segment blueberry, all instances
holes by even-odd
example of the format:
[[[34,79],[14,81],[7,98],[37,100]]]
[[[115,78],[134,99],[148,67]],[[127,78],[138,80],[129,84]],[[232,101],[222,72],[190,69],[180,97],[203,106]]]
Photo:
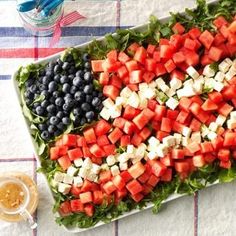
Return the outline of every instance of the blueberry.
[[[92,94],[93,90],[93,87],[90,83],[90,85],[85,85],[84,89],[83,90],[85,94]]]
[[[94,97],[92,100],[92,105],[95,107],[100,105],[101,104],[101,100],[97,97]]]
[[[39,72],[39,76],[45,76],[45,70],[43,69],[42,68]]]
[[[64,130],[66,126],[61,122],[57,125],[57,127],[58,129],[63,131]]]
[[[45,130],[45,132],[44,130],[41,134],[41,138],[45,140],[49,140],[50,138],[49,132]]]
[[[70,67],[70,66],[69,62],[64,62],[62,66],[63,71],[64,70],[68,70]]]
[[[103,97],[103,93],[101,92],[99,92],[97,96],[99,97],[97,98],[102,98]]]
[[[78,70],[75,75],[77,76],[75,77],[79,77],[82,78],[84,74],[85,73],[81,70]]]
[[[92,101],[93,97],[90,95],[86,95],[86,102],[90,104]]]
[[[47,109],[48,113],[55,114],[56,110],[56,106],[52,104],[51,103],[48,107],[47,105],[46,111]]]
[[[87,119],[91,119],[92,120],[94,118],[95,114],[93,111],[89,111],[87,112],[86,112],[85,116]]]
[[[47,86],[43,84],[39,84],[38,87],[40,91],[46,90],[47,88]]]
[[[37,115],[42,116],[43,115],[45,110],[44,109],[42,106],[37,106],[35,109]]]
[[[100,105],[96,106],[95,109],[96,112],[100,112],[102,110],[103,106],[101,103]]]
[[[61,85],[62,84],[69,83],[69,79],[68,76],[64,75],[60,78]]]
[[[62,90],[64,93],[69,93],[71,88],[70,84],[69,83],[65,83],[64,85],[63,83]]]
[[[33,101],[34,100],[30,99],[26,98],[25,101],[26,105],[29,106]]]
[[[34,93],[32,94],[36,93],[37,89],[37,87],[34,83],[33,85],[31,85],[29,89],[31,93]]]
[[[87,123],[91,123],[93,120],[94,119],[87,118],[86,121],[87,119]]]
[[[91,69],[91,63],[89,62],[85,62],[84,64],[84,68],[89,69]]]
[[[56,125],[60,122],[59,121],[58,117],[54,116],[53,115],[50,119],[50,124],[55,125]]]
[[[48,99],[50,95],[48,91],[47,90],[43,90],[41,93],[41,95],[42,95],[46,98],[44,99]]]
[[[73,107],[74,103],[74,100],[71,98],[66,98],[65,101],[65,105],[66,103],[69,107]]]
[[[73,109],[73,114],[74,116],[78,116],[82,114],[80,113],[84,112],[79,108],[78,107]]]
[[[44,85],[48,85],[51,80],[49,76],[45,76],[42,78],[42,82]]]
[[[88,53],[84,53],[82,57],[83,61],[87,62],[88,61],[90,60],[90,57]]]
[[[49,93],[50,92],[52,92],[57,90],[58,86],[56,82],[55,81],[51,81],[48,86]]]
[[[52,134],[57,130],[57,127],[53,125],[49,125],[48,128],[48,132]]]
[[[51,96],[49,100],[51,104],[54,104],[56,99],[56,98],[52,96],[52,98]]]
[[[91,82],[92,78],[92,76],[91,72],[85,72],[84,76],[84,80],[87,82]]]
[[[70,111],[70,107],[71,108],[68,104],[63,104],[63,110],[66,112]]]
[[[27,90],[24,92],[24,96],[29,99],[33,99],[34,98],[34,94],[29,90]]]
[[[58,97],[57,99],[56,97],[55,103],[56,105],[61,107],[61,105],[62,107],[64,103],[64,99],[62,97]]]
[[[68,62],[72,62],[73,60],[73,56],[70,54],[68,54],[66,58],[67,63]]]
[[[64,96],[64,100],[67,100],[68,98],[73,99],[73,97],[70,93],[66,93]]]
[[[49,77],[50,78],[54,77],[52,76],[54,75],[52,70],[47,70],[45,75]]]
[[[64,116],[64,112],[60,111],[55,115],[60,119],[62,119]]]
[[[35,102],[33,105],[33,108],[36,108],[41,105],[40,104],[39,102]]]
[[[82,117],[80,120],[80,124],[81,126],[85,124],[86,122],[86,118]]]
[[[48,130],[47,129],[47,125],[43,123],[44,124],[39,124],[38,127],[40,131]]]
[[[45,100],[43,101],[42,101],[41,105],[43,108],[47,108],[47,107],[49,104],[50,103],[46,100]]]
[[[61,76],[60,74],[56,74],[54,77],[54,81],[58,83],[60,82]]]
[[[81,109],[84,111],[88,112],[91,108],[89,104],[88,103],[84,103],[81,105]]]
[[[73,86],[71,86],[70,90],[70,94],[75,94],[77,91],[77,87]]]
[[[63,64],[63,63],[59,57],[56,62],[57,62],[58,65],[62,66]]]
[[[83,92],[79,91],[77,91],[74,96],[75,100],[79,102],[83,102],[84,100],[84,96]]]
[[[63,117],[62,119],[62,123],[66,125],[69,125],[71,121],[69,117]]]
[[[74,81],[73,80],[75,76],[72,74],[71,73],[68,77],[70,81]]]
[[[54,136],[56,137],[60,135],[61,133],[61,131],[60,130],[56,130],[53,135]]]
[[[25,82],[25,86],[28,87],[30,87],[32,84],[33,86],[34,80],[35,79],[31,78],[29,79]]]
[[[69,74],[73,74],[76,73],[76,69],[75,66],[71,66],[69,70],[68,69]]]
[[[57,64],[55,62],[51,61],[48,63],[48,68],[52,68]]]
[[[57,74],[61,72],[61,66],[59,65],[55,65],[54,70],[54,74]]]
[[[83,85],[83,80],[79,77],[75,77],[73,80],[73,85],[77,87],[81,87],[79,86]]]

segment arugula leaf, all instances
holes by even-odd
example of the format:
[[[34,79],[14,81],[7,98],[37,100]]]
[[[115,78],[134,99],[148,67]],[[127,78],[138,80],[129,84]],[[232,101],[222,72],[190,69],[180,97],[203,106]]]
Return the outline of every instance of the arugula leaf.
[[[210,69],[214,70],[216,72],[220,71],[219,70],[219,63],[217,62],[213,62],[215,63],[211,63],[209,67],[210,67]]]

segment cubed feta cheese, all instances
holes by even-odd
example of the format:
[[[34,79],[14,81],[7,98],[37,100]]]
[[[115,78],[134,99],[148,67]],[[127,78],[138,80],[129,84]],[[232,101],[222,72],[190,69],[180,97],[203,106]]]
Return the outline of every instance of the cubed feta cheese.
[[[94,182],[95,178],[96,180],[97,175],[91,172],[86,176],[86,180],[87,179],[92,182]]]
[[[141,157],[136,157],[131,160],[132,162],[132,164],[134,164],[138,162],[143,158]]]
[[[230,58],[226,58],[223,60],[231,66],[233,63],[233,62]]]
[[[225,75],[226,80],[228,81],[232,79],[236,74],[236,69],[233,67],[231,67],[227,73]]]
[[[67,170],[67,174],[71,176],[74,176],[76,173],[78,169],[72,166],[70,166]]]
[[[74,163],[76,167],[81,167],[83,164],[83,159],[82,158],[78,158],[74,160]]]
[[[196,142],[192,142],[188,144],[187,147],[187,148],[192,154],[200,150],[199,144]]]
[[[106,161],[109,167],[110,166],[111,166],[115,164],[116,163],[116,159],[114,155],[109,155],[106,159]]]
[[[115,176],[121,173],[120,172],[120,171],[118,166],[116,165],[115,165],[111,167],[111,172],[113,176]]]
[[[155,81],[153,81],[149,83],[148,86],[148,87],[153,89],[157,87],[157,85]]]
[[[148,144],[152,146],[158,146],[160,143],[160,141],[156,138],[153,136],[151,136],[148,140]]]
[[[223,72],[219,71],[219,73],[218,71],[215,77],[215,80],[221,82],[223,82],[225,77],[225,74]]]
[[[157,159],[158,157],[156,152],[155,151],[151,151],[147,153],[147,157],[151,160]]]
[[[55,188],[59,186],[57,185],[61,182],[58,182],[53,179],[50,181],[50,185]]]
[[[194,90],[193,87],[193,86],[189,86],[185,87],[182,89],[177,90],[177,94],[178,98],[185,97],[191,97],[197,94]]]
[[[201,94],[203,89],[203,83],[198,81],[195,81],[193,85],[193,89],[197,94]]]
[[[128,98],[131,96],[132,92],[132,90],[128,89],[130,88],[126,86],[126,87],[121,90],[120,95],[121,97]]]
[[[208,77],[213,77],[215,75],[215,71],[212,69],[211,69],[210,65],[206,65],[203,70],[203,75],[207,76]]]
[[[183,83],[184,87],[188,86],[192,86],[194,84],[194,80],[193,79],[189,79],[187,80]]]
[[[111,116],[110,117],[114,119],[121,116],[121,109],[123,109],[119,106],[115,106],[109,109],[110,111]]]
[[[104,107],[108,108],[108,109],[113,107],[114,106],[114,102],[109,98],[105,99],[102,103]]]
[[[79,174],[78,175],[83,178],[86,178],[89,173],[89,170],[85,168],[81,167],[79,171]]]
[[[212,78],[205,77],[204,86],[206,88],[213,88],[214,84],[214,82],[217,82]]]
[[[203,126],[201,129],[201,135],[202,137],[206,137],[210,131],[206,126]]]
[[[224,87],[224,83],[218,82],[219,81],[214,81],[213,86],[214,90],[215,90],[219,92],[221,92],[221,91]]]
[[[140,100],[138,94],[136,92],[132,92],[132,93],[128,99],[127,102],[127,104],[135,108],[138,108],[139,106]]]
[[[199,73],[198,73],[196,69],[195,71],[195,68],[191,66],[189,67],[188,67],[186,71],[190,77],[191,76],[193,79],[197,79],[199,77]]]
[[[158,88],[163,85],[165,85],[165,81],[161,78],[157,78],[159,79],[156,79],[155,84],[156,82],[156,85]]]
[[[165,93],[166,92],[169,90],[169,86],[168,86],[165,84],[161,84],[158,86],[158,90],[159,89],[163,92]]]
[[[70,192],[71,186],[71,185],[63,183],[59,183],[58,186],[58,192],[62,193],[63,194],[68,194]]]
[[[71,176],[67,174],[65,174],[64,177],[63,182],[67,184],[72,184],[73,182],[73,176]]]
[[[217,136],[217,134],[215,132],[211,131],[207,134],[208,139],[210,140],[214,140]]]
[[[134,156],[133,154],[129,154],[124,152],[124,153],[121,154],[117,156],[118,163],[119,162],[127,162],[130,158]]]
[[[175,99],[172,97],[171,97],[167,100],[166,105],[166,107],[167,105],[170,109],[175,110],[176,108],[179,104],[179,102]]]
[[[126,104],[127,100],[126,98],[118,96],[115,101],[115,105],[118,106],[122,106]]]
[[[175,137],[175,141],[178,146],[181,142],[182,140],[182,135],[178,133],[174,133],[173,137],[174,136]]]
[[[189,128],[185,126],[184,128],[183,126],[182,132],[183,136],[188,137],[190,137],[192,130]]]
[[[143,157],[145,155],[146,149],[147,148],[145,144],[142,145],[141,143],[136,150],[135,152],[135,156],[138,156]]]
[[[229,69],[231,65],[232,64],[230,64],[227,62],[225,61],[227,60],[223,60],[219,65],[219,70],[224,73],[226,73]]]
[[[187,146],[192,142],[190,138],[188,137],[182,137],[182,144],[185,148]]]
[[[149,99],[153,99],[156,95],[155,89],[149,88],[147,88],[144,92],[143,90],[143,94],[145,98]]]
[[[191,136],[191,139],[192,141],[197,143],[201,143],[201,133],[199,132],[193,132]]]
[[[74,176],[73,182],[75,186],[80,187],[83,185],[83,179],[79,176],[75,177]]]
[[[140,91],[144,91],[149,87],[147,83],[140,83],[139,85],[139,89]]]
[[[211,122],[209,126],[209,129],[214,132],[216,132],[219,126],[216,122]]]
[[[227,121],[227,128],[230,129],[235,129],[236,127],[236,121],[234,121],[230,119],[228,120]]]
[[[182,84],[182,81],[174,77],[170,82],[170,86],[173,90],[177,90],[177,89],[181,88]]]
[[[101,166],[101,170],[109,170],[109,167],[107,163],[103,163]]]
[[[168,147],[167,146],[163,144],[159,144],[156,149],[156,152],[159,157],[163,157],[167,154],[168,150]]]
[[[56,172],[54,176],[54,180],[58,182],[63,182],[65,174],[61,172]]]
[[[99,165],[93,163],[92,165],[91,172],[95,174],[98,174],[100,172],[101,168]]]
[[[129,154],[134,154],[135,152],[134,146],[130,144],[128,146],[127,144],[127,148],[126,152]]]
[[[127,170],[128,168],[128,163],[126,162],[121,162],[120,164],[119,162],[119,167],[121,171]]]
[[[105,107],[104,106],[100,113],[100,115],[103,119],[108,120],[110,119],[111,113],[110,115],[110,110]]]
[[[231,120],[236,121],[236,111],[232,111],[230,114],[230,119],[233,119]]]
[[[218,115],[218,116],[215,122],[220,126],[222,126],[226,120],[226,117],[222,115]]]
[[[86,169],[91,169],[92,165],[92,162],[90,158],[85,158],[84,162],[83,163],[82,167]]]
[[[169,98],[170,97],[174,96],[176,94],[176,90],[175,90],[171,88],[166,92],[166,94]]]
[[[148,99],[144,98],[142,99],[140,99],[139,109],[141,109],[141,110],[145,108],[147,108],[148,104]]]
[[[175,139],[175,137],[173,136],[166,136],[168,137],[164,137],[162,140],[163,144],[168,147],[174,146],[176,144]]]

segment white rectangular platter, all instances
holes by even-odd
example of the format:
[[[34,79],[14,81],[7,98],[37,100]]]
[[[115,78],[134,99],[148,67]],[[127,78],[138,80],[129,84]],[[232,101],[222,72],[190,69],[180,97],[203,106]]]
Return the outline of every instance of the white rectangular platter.
[[[20,102],[20,92],[18,88],[18,85],[16,81],[17,71],[15,71],[12,76],[12,81],[15,92],[17,97],[16,101],[19,107],[21,107]],[[97,223],[94,227],[84,229],[72,227],[69,228],[65,227],[63,228],[68,232],[73,233],[77,233],[88,230],[92,228],[96,228],[97,227],[106,224],[102,222]],[[44,64],[51,61],[54,61],[60,57],[63,52],[61,52],[54,55],[45,58],[34,62],[36,64]],[[36,144],[33,138],[31,137],[30,132],[30,126],[28,122],[24,116],[25,129],[28,130],[28,135],[30,136],[34,150],[35,155],[40,164],[40,159],[38,155],[37,154],[36,148]],[[113,220],[112,221],[126,217],[134,214],[140,212],[140,210],[131,210],[133,211],[124,214]],[[147,29],[148,23],[141,25],[131,28],[131,29],[139,31],[143,31]],[[183,196],[184,195],[177,194],[173,194],[167,199],[163,202],[168,202]],[[75,46],[75,48],[84,48],[88,46],[91,42],[88,42],[83,44]],[[153,208],[153,203],[148,203],[146,207],[142,210]],[[165,17],[160,19],[161,22],[166,22],[169,18],[170,17]],[[208,1],[209,4],[218,2],[216,1],[218,0],[212,0]],[[100,41],[104,40],[104,37],[103,37],[96,39]],[[217,184],[219,182],[217,182],[213,184]],[[46,176],[45,179],[46,181]]]

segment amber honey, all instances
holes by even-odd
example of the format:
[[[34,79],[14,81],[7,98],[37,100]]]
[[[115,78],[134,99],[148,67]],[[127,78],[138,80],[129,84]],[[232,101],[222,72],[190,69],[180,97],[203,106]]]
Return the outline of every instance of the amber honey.
[[[5,208],[11,210],[17,209],[23,204],[25,197],[24,191],[22,187],[18,184],[13,182],[8,182],[0,186],[0,204]]]

